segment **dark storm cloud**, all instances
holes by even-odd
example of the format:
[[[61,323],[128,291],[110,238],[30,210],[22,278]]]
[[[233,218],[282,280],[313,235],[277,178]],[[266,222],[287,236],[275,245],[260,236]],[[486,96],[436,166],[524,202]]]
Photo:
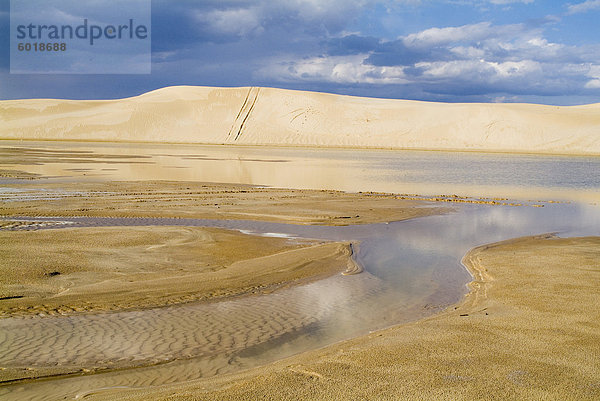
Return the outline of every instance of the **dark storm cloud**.
[[[376,50],[380,43],[380,38],[368,37],[353,34],[345,36],[332,38],[326,41],[326,50],[329,55],[337,56],[340,55],[347,55],[370,52]]]
[[[393,41],[382,43],[374,49],[372,53],[365,61],[368,64],[379,66],[410,66],[422,61],[448,60],[453,58],[448,49],[440,46],[435,46],[423,48],[413,47],[409,47],[405,45],[404,40]]]
[[[561,17],[552,16],[543,6],[537,14],[530,12],[525,20],[519,20],[519,13],[502,10],[537,6],[537,2],[499,0],[480,2],[460,1],[426,2],[394,0],[223,0],[154,0],[152,23],[153,74],[149,76],[90,75],[86,76],[20,76],[7,74],[8,56],[1,56],[0,96],[7,98],[35,97],[102,98],[129,96],[164,86],[181,84],[223,86],[259,85],[367,96],[446,101],[477,101],[543,99],[547,102],[570,103],[600,97],[600,45],[597,40],[589,40],[584,44],[562,43],[559,35],[548,35],[554,30],[573,29],[565,5]],[[406,10],[429,12],[443,2],[445,11],[468,12],[463,22],[450,26],[444,13],[423,19],[425,25],[392,35],[374,25],[398,26]],[[8,40],[8,0],[0,0],[0,40]],[[489,19],[501,11],[505,13],[501,22]],[[592,10],[588,4],[572,10]],[[484,11],[485,7],[494,9],[495,14]],[[587,15],[579,11],[577,17]]]

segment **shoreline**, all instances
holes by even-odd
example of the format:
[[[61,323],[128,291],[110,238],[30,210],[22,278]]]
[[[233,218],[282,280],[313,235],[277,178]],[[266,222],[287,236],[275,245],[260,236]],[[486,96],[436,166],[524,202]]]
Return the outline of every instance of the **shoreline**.
[[[306,225],[343,226],[405,220],[411,218],[449,212],[454,209],[447,206],[433,206],[424,199],[403,199],[395,194],[373,193],[354,193],[331,190],[289,189],[240,184],[211,183],[187,181],[155,181],[67,182],[50,183],[37,180],[24,179],[15,185],[28,191],[9,194],[14,197],[25,196],[17,202],[3,202],[0,206],[0,216],[11,217],[50,217],[148,217],[250,220]],[[43,198],[50,196],[52,200],[36,199],[31,196]]]
[[[564,326],[564,318],[568,321],[584,319],[595,327],[595,314],[583,305],[599,296],[589,290],[579,295],[568,287],[557,296],[585,297],[577,316],[565,315],[562,308],[578,308],[574,305],[558,305],[558,323],[536,315],[539,308],[551,310],[554,306],[544,301],[526,300],[532,296],[520,291],[531,279],[514,286],[505,280],[516,271],[505,272],[489,262],[504,260],[506,255],[518,254],[507,263],[526,255],[526,265],[535,267],[534,271],[524,271],[521,278],[536,277],[530,274],[551,274],[551,283],[535,281],[545,287],[554,283],[574,280],[583,283],[600,268],[589,264],[599,256],[600,237],[560,238],[547,234],[538,236],[517,238],[472,248],[462,260],[474,277],[469,286],[471,290],[462,301],[441,313],[412,323],[396,326],[284,359],[265,366],[238,373],[181,384],[139,390],[107,391],[91,394],[92,399],[109,399],[116,395],[126,400],[136,400],[148,397],[159,400],[181,398],[198,400],[213,399],[236,400],[264,395],[280,399],[292,396],[325,399],[334,394],[340,397],[359,398],[369,393],[372,399],[414,399],[414,395],[437,400],[460,399],[537,399],[548,397],[555,399],[591,399],[600,394],[600,386],[593,387],[593,377],[600,378],[600,372],[586,355],[593,349],[600,350],[599,335],[579,325]],[[588,348],[555,348],[551,335],[559,326],[586,343]],[[589,270],[585,278],[569,273],[568,278],[560,260],[581,261],[578,270],[582,273]],[[524,337],[517,333],[534,329],[537,335]],[[519,352],[521,342],[529,343],[528,353]],[[547,249],[540,263],[540,249]],[[514,320],[513,313],[526,319]],[[542,267],[546,261],[552,261],[550,267]],[[543,298],[553,295],[535,292]],[[551,348],[560,355],[547,354]],[[579,362],[564,365],[565,360]]]
[[[64,183],[53,184],[41,181],[22,180],[14,186],[36,189],[31,199],[24,199],[17,202],[5,202],[1,211],[20,210],[23,215],[34,210],[40,214],[47,215],[65,211],[69,214],[79,215],[83,213],[116,217],[122,215],[177,217],[183,212],[190,218],[214,217],[217,204],[220,218],[245,215],[252,211],[252,218],[259,216],[268,221],[316,225],[352,225],[388,221],[394,216],[406,219],[448,212],[449,208],[431,207],[435,204],[406,199],[396,194],[360,193],[347,193],[325,190],[298,190],[280,189],[237,184],[217,184],[158,181],[154,182],[82,183]],[[383,360],[387,369],[395,370],[410,366],[411,361],[402,356],[402,363],[390,358],[386,352],[380,353],[377,341],[396,341],[393,348],[400,348],[399,352],[417,358],[421,356],[412,349],[423,349],[422,343],[413,343],[410,349],[402,348],[412,338],[428,339],[448,335],[448,327],[439,321],[487,319],[489,309],[484,304],[494,301],[494,297],[488,297],[488,293],[497,287],[491,281],[496,275],[487,271],[486,264],[479,264],[478,254],[486,254],[504,246],[518,246],[519,241],[533,241],[552,240],[547,236],[528,238],[513,239],[494,244],[475,247],[463,256],[462,265],[471,275],[472,279],[468,285],[469,293],[459,302],[443,312],[409,323],[374,332],[364,337],[359,337],[307,352],[254,369],[200,380],[185,381],[185,371],[178,370],[182,381],[177,385],[168,385],[158,388],[148,388],[140,391],[160,392],[167,388],[176,393],[189,391],[186,397],[202,399],[204,391],[189,389],[199,383],[209,383],[206,398],[242,399],[255,398],[261,394],[270,396],[277,395],[280,387],[287,387],[291,379],[292,387],[307,379],[314,385],[322,385],[344,376],[343,368],[357,366],[351,355],[359,355],[359,364],[369,366],[371,378],[377,373],[371,362]],[[275,373],[275,380],[284,380],[273,385],[278,388],[273,394],[267,391],[250,376],[258,371],[261,383],[272,379],[263,377],[264,370]],[[221,386],[240,387],[235,380],[241,380],[257,391],[251,396],[230,393]],[[356,381],[358,387],[368,388],[372,383],[357,378],[361,374],[354,374],[341,381]],[[36,190],[43,196],[55,193],[59,195],[56,200],[35,199]],[[164,243],[143,243],[142,248],[163,249]],[[84,374],[93,379],[95,368],[90,371],[87,366],[82,372],[74,371],[75,375]],[[353,252],[351,244],[347,244],[344,262],[348,270],[348,258]],[[348,393],[348,398],[357,398],[380,394],[375,392],[362,394]],[[306,394],[306,398],[319,398],[324,390],[317,386],[316,393]],[[338,358],[331,355],[332,350],[345,357],[343,365],[336,365]],[[454,354],[453,358],[469,358],[472,351]],[[25,373],[34,376],[46,370],[33,368]],[[406,340],[400,341],[397,332],[407,330],[413,334],[400,336]],[[436,324],[438,329],[429,333],[423,327]],[[478,327],[474,326],[460,329],[468,334]],[[152,381],[152,369],[141,368]],[[446,342],[446,348],[453,350],[459,345]],[[348,357],[347,344],[354,344],[352,353]],[[444,388],[435,382],[428,384],[430,388]],[[39,235],[59,230],[39,230]],[[449,350],[437,348],[437,353],[444,354]],[[279,370],[283,363],[292,363],[292,367],[286,366]],[[426,368],[429,362],[421,360],[421,364]],[[325,372],[321,368],[323,362],[328,367]],[[38,245],[47,241],[31,241]],[[508,327],[513,323],[509,320],[504,324]],[[179,365],[186,366],[186,362],[182,359]],[[107,245],[107,250],[119,248]],[[102,372],[102,365],[98,365],[98,372]],[[447,376],[455,379],[454,372]],[[434,342],[425,348],[436,346]],[[14,234],[20,231],[13,231],[7,234]],[[60,245],[55,249],[65,249]],[[501,328],[494,328],[491,333]],[[414,384],[407,382],[408,387]],[[459,198],[453,201],[463,201]]]
[[[248,373],[267,368],[271,365],[294,359],[305,354],[322,351],[352,341],[356,341],[363,337],[370,337],[398,327],[438,318],[446,314],[450,314],[460,308],[469,304],[470,309],[476,307],[481,298],[480,294],[492,280],[485,272],[485,268],[477,264],[473,264],[470,256],[472,252],[488,249],[490,245],[482,245],[473,248],[462,258],[461,264],[474,279],[465,285],[470,290],[460,301],[432,315],[406,323],[396,324],[379,329],[367,335],[335,342],[328,345],[312,349],[248,369],[244,369],[236,373],[220,375],[194,380],[194,381],[215,380],[231,376],[235,377],[239,375],[243,376]],[[37,369],[41,375],[30,376],[24,375],[13,375],[10,370],[3,375],[6,379],[0,380],[0,386],[44,380],[63,379],[71,377],[110,373],[140,368],[144,369],[159,366],[164,363],[155,363],[155,364],[127,367],[103,368],[68,371],[62,371],[49,368]],[[177,303],[154,306],[144,306],[127,308],[88,310],[77,312],[88,315],[115,312],[125,312],[168,307],[185,303]],[[345,275],[359,274],[364,270],[353,257],[353,248],[352,243],[348,243],[347,248],[349,252],[347,263],[347,269],[338,273]],[[254,293],[242,293],[222,298],[217,298],[188,301],[208,303],[225,301],[255,295]],[[303,285],[317,280],[326,278],[326,276],[312,277],[283,285]],[[25,315],[4,316],[7,317],[30,318],[39,316]],[[500,243],[510,243],[519,239],[504,240]],[[57,313],[51,313],[44,317],[56,317]],[[72,316],[73,314],[63,314],[59,313],[58,316]],[[89,391],[87,395],[93,395],[96,391]],[[186,381],[178,384],[185,385]],[[164,362],[169,363],[182,360]],[[340,244],[335,242],[330,245]]]
[[[362,272],[362,268],[354,258],[351,242],[298,239],[291,243],[285,238],[273,238],[239,233],[235,230],[218,228],[159,225],[155,226],[68,227],[37,230],[0,230],[0,248],[5,255],[0,268],[4,272],[0,285],[0,319],[13,317],[32,318],[146,310],[195,303],[223,302],[244,297],[270,293],[284,288],[311,283],[337,274],[350,275]],[[115,266],[106,267],[103,260],[106,244],[117,240],[120,246],[118,251],[112,251]],[[61,248],[61,255],[53,255],[52,248]],[[47,254],[41,261],[35,253]],[[30,255],[23,266],[22,255]],[[69,262],[71,255],[80,262]],[[37,244],[32,253],[30,242]],[[129,267],[127,261],[140,267]],[[22,272],[16,277],[13,269]]]
[[[525,151],[506,149],[475,149],[453,148],[429,148],[407,147],[392,147],[337,145],[320,145],[286,144],[256,143],[256,144],[232,143],[191,142],[147,141],[126,141],[104,140],[95,139],[91,140],[85,139],[47,139],[25,138],[20,139],[0,137],[0,146],[5,142],[32,143],[36,142],[41,143],[46,142],[66,144],[71,143],[97,144],[101,145],[114,144],[167,145],[171,146],[186,145],[202,146],[220,148],[224,146],[236,148],[267,148],[290,149],[321,150],[355,150],[392,152],[401,151],[412,152],[451,153],[500,154],[528,156],[554,156],[590,158],[600,157],[600,152],[587,153],[551,151],[547,152],[543,151]]]
[[[152,225],[152,218],[239,220],[251,218],[260,226],[260,221],[305,225],[342,226],[378,223],[446,213],[452,209],[416,200],[405,200],[389,194],[365,194],[323,190],[290,190],[239,184],[216,184],[197,182],[142,181],[136,182],[78,182],[56,183],[25,179],[11,186],[29,189],[24,192],[8,192],[8,197],[17,197],[14,202],[1,202],[0,211],[0,247],[6,255],[0,266],[6,273],[0,281],[0,312],[2,316],[71,315],[83,313],[150,308],[201,301],[224,300],[245,294],[269,292],[281,287],[310,282],[337,273],[356,274],[363,270],[354,260],[350,243],[263,237],[229,230],[194,227]],[[57,216],[62,217],[84,217],[125,218],[114,227],[76,227],[62,226],[49,230],[35,230],[56,224],[44,222],[44,217]],[[258,273],[270,266],[271,272],[262,278],[232,277],[233,271],[242,272],[237,264]],[[149,218],[149,226],[127,226],[127,218]],[[289,264],[287,272],[276,269],[279,254]],[[297,256],[284,252],[295,247]],[[34,222],[20,222],[18,218],[28,218]],[[217,276],[228,279],[218,285]],[[163,271],[150,266],[163,266]],[[104,259],[115,261],[107,265]],[[272,261],[261,265],[261,260]],[[233,291],[229,284],[239,289]]]

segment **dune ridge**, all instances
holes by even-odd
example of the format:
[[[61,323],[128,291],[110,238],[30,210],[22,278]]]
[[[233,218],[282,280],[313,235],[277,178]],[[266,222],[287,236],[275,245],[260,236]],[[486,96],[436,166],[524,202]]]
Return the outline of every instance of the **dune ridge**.
[[[0,101],[0,139],[147,142],[259,145],[448,150],[461,150],[600,155],[600,104],[576,106],[553,106],[529,104],[458,104],[367,98],[320,93],[257,87],[226,88],[178,86],[163,88],[134,97],[114,100],[75,100],[33,99]]]

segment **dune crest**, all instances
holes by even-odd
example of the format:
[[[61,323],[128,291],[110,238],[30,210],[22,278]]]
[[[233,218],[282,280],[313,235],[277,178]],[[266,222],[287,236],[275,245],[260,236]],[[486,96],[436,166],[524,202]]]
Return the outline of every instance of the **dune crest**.
[[[469,150],[600,155],[600,104],[567,107],[526,104],[457,104],[366,98],[320,93],[256,87],[223,88],[179,86],[160,89],[136,97],[113,100],[93,100],[89,101],[41,99],[0,101],[0,139],[148,142],[266,145],[452,150]]]

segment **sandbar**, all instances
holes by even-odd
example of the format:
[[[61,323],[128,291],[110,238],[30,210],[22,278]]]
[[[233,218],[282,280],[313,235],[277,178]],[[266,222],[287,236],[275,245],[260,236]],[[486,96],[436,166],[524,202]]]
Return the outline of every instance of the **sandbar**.
[[[193,182],[163,181],[51,182],[34,180],[20,180],[19,184],[4,185],[19,191],[10,193],[1,198],[10,202],[0,202],[0,216],[86,216],[109,217],[171,217],[188,218],[254,220],[288,223],[337,226],[344,225],[388,222],[447,212],[450,207],[432,207],[429,203],[414,199],[401,199],[393,194],[371,193],[350,193],[328,190],[306,190],[274,188],[240,184],[228,184]]]
[[[8,193],[0,206],[0,229],[0,251],[3,255],[0,265],[0,316],[42,316],[154,307],[197,301],[212,301],[229,297],[264,293],[349,271],[357,271],[350,243],[261,237],[216,228],[147,226],[143,227],[65,228],[35,231],[43,222],[43,216],[152,217],[260,220],[298,224],[331,225],[363,224],[399,220],[447,212],[448,207],[433,207],[424,201],[399,199],[396,195],[347,193],[335,191],[279,189],[248,185],[167,181],[51,182],[41,179],[22,179],[5,186],[17,191]],[[33,221],[10,220],[11,216],[26,216]]]
[[[80,228],[31,231],[0,231],[0,252],[3,256],[0,262],[0,317],[15,316],[41,316],[154,307],[194,301],[210,301],[235,296],[267,293],[283,287],[320,279],[346,270],[352,265],[350,244],[304,240],[289,241],[283,238],[266,238],[222,229],[194,227],[120,227]]]

